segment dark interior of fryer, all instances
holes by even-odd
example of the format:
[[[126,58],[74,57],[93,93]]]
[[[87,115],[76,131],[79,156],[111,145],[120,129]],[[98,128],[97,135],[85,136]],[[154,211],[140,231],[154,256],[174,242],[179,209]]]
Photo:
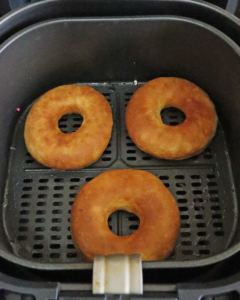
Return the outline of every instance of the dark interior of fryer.
[[[239,116],[240,108],[238,97],[240,93],[240,67],[239,54],[223,39],[191,21],[185,21],[177,19],[156,18],[151,19],[99,20],[86,20],[58,21],[42,25],[24,35],[18,37],[2,48],[0,55],[1,118],[0,123],[2,130],[0,149],[1,156],[0,185],[1,192],[3,198],[7,179],[8,160],[10,156],[14,132],[29,105],[47,90],[59,85],[71,83],[98,83],[95,87],[101,90],[101,83],[106,83],[103,89],[115,87],[115,91],[107,97],[121,100],[123,108],[133,90],[133,81],[144,82],[160,76],[173,76],[187,79],[197,84],[209,94],[216,107],[223,131],[219,130],[219,134],[224,136],[217,145],[216,150],[220,153],[229,149],[229,153],[237,197],[239,193],[238,184],[240,174],[238,153],[240,132]],[[0,227],[0,249],[4,252],[13,252],[7,240],[1,222]],[[234,184],[230,185],[232,178],[223,178],[220,187],[224,190],[224,185],[227,181],[227,194],[234,194]],[[134,159],[129,161],[130,167],[143,167],[150,160],[144,159],[137,164]],[[233,239],[232,245],[239,243],[238,222]],[[109,160],[99,162],[101,168],[107,167]],[[211,155],[210,149],[197,159],[204,160],[204,155]],[[225,163],[225,168],[229,167],[224,159],[216,162],[220,165]],[[168,170],[164,176],[171,178],[172,173]],[[115,111],[116,124],[120,117]],[[29,159],[23,156],[23,164]],[[38,176],[37,171],[30,176]],[[70,181],[73,176],[67,173]],[[18,147],[12,151],[18,153]],[[190,172],[189,176],[198,175]],[[123,159],[133,157],[126,155]],[[122,98],[116,95],[123,93]],[[117,137],[113,131],[113,139]],[[122,85],[115,82],[129,84]],[[227,140],[227,147],[223,144]],[[211,175],[206,172],[205,177]],[[124,139],[123,143],[128,144]],[[18,167],[22,170],[22,165]]]

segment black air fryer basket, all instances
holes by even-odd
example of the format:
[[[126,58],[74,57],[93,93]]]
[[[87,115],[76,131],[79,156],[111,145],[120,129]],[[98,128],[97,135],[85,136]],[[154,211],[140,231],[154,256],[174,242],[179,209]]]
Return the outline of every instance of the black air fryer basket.
[[[92,264],[83,262],[73,246],[70,230],[71,207],[78,191],[87,182],[106,170],[127,168],[147,170],[161,179],[177,201],[181,217],[181,229],[176,247],[167,260],[159,262],[143,262],[145,293],[176,291],[176,283],[192,280],[196,282],[222,279],[207,291],[205,286],[180,286],[178,290],[179,299],[197,299],[201,296],[238,290],[238,275],[230,279],[226,278],[236,272],[240,242],[238,208],[240,171],[239,164],[240,65],[239,32],[239,21],[216,7],[192,1],[140,1],[106,2],[62,1],[58,0],[33,4],[7,15],[0,24],[0,36],[2,43],[0,50],[0,82],[1,98],[0,103],[1,153],[0,190],[2,197],[0,231],[0,254],[4,271],[13,277],[6,277],[2,273],[2,296],[9,300],[13,296],[5,290],[34,295],[40,299],[57,299],[59,290],[72,291],[82,291],[79,297],[91,289],[90,285],[76,283],[90,283]],[[99,91],[106,97],[112,108],[114,123],[111,140],[102,157],[90,167],[77,171],[61,171],[49,169],[35,161],[26,150],[23,134],[26,117],[33,103],[45,92],[58,85],[71,84],[87,84]],[[207,92],[214,103],[219,117],[219,122],[216,135],[211,143],[201,154],[182,161],[159,160],[140,151],[131,140],[126,130],[124,117],[127,104],[135,90],[148,81],[161,75],[184,78],[193,82]],[[117,235],[128,235],[138,229],[139,221],[135,216],[122,211],[112,214],[109,220],[109,228]],[[81,125],[82,119],[78,114],[61,117],[58,125],[64,133],[75,131]],[[174,126],[185,120],[182,113],[172,108],[161,112],[164,123]],[[43,281],[65,281],[65,284],[54,284],[46,285],[35,282],[30,289],[24,291],[23,286],[32,286],[30,281],[19,281],[18,277]],[[133,16],[128,14],[135,8],[137,13]],[[234,7],[228,3],[224,7]]]

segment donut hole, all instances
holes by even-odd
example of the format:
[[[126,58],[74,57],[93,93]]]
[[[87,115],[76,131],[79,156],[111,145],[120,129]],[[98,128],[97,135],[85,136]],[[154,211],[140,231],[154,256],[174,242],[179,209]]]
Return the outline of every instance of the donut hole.
[[[160,113],[162,121],[165,125],[174,126],[180,125],[181,124],[185,121],[186,117],[186,116],[184,113],[184,112],[177,108],[173,107],[170,107],[162,109]]]
[[[136,231],[137,231],[140,225],[140,221],[139,217],[132,213],[130,213],[124,210],[117,210],[110,215],[108,219],[108,226],[109,228],[115,235],[120,236],[128,236],[132,234]]]
[[[74,132],[80,128],[83,121],[83,117],[79,114],[72,113],[74,114],[68,114],[64,115],[59,119],[58,124],[59,129],[65,134]]]

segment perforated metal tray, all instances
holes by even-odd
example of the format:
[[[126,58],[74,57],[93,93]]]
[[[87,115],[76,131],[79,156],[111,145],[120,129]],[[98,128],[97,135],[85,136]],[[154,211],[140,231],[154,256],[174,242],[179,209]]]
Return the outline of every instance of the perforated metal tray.
[[[84,184],[101,173],[111,169],[128,168],[144,169],[158,176],[174,196],[178,204],[181,216],[181,228],[177,244],[173,252],[167,260],[172,266],[176,263],[188,260],[194,264],[197,260],[210,257],[223,251],[228,248],[234,235],[237,218],[237,208],[228,152],[224,137],[224,133],[219,123],[216,135],[211,143],[204,152],[194,157],[181,161],[172,161],[156,159],[148,155],[137,148],[128,135],[125,125],[125,108],[132,94],[141,84],[136,86],[132,83],[120,83],[106,84],[89,84],[94,88],[104,94],[112,107],[114,126],[111,140],[102,157],[90,167],[77,171],[60,171],[50,169],[36,162],[27,151],[23,136],[25,120],[30,108],[23,112],[16,126],[12,142],[7,184],[5,192],[4,209],[4,225],[6,234],[13,253],[20,258],[21,263],[30,266],[35,262],[46,264],[58,263],[60,268],[65,263],[82,263],[82,259],[78,256],[72,241],[70,231],[70,217],[72,204],[77,193]],[[137,230],[139,222],[137,217],[122,211],[111,215],[109,219],[109,227],[116,235],[128,235]],[[80,126],[82,119],[79,115],[69,115],[62,118],[59,122],[60,129],[64,132],[74,131]],[[180,112],[171,108],[161,113],[164,123],[171,125],[177,125],[183,121],[184,115]],[[33,265],[40,268],[41,264]]]

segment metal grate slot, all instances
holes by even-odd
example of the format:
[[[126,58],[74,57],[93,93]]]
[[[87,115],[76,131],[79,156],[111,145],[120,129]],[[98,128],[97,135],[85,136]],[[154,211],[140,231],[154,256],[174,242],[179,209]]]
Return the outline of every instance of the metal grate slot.
[[[83,121],[83,117],[81,115],[77,114],[71,114],[67,115],[64,115],[58,122],[59,129],[64,133],[69,133],[74,132],[80,128]]]
[[[184,122],[186,118],[185,114],[180,110],[176,108],[172,107],[170,107],[162,110],[160,114],[162,119],[163,123],[170,126],[176,126]]]

